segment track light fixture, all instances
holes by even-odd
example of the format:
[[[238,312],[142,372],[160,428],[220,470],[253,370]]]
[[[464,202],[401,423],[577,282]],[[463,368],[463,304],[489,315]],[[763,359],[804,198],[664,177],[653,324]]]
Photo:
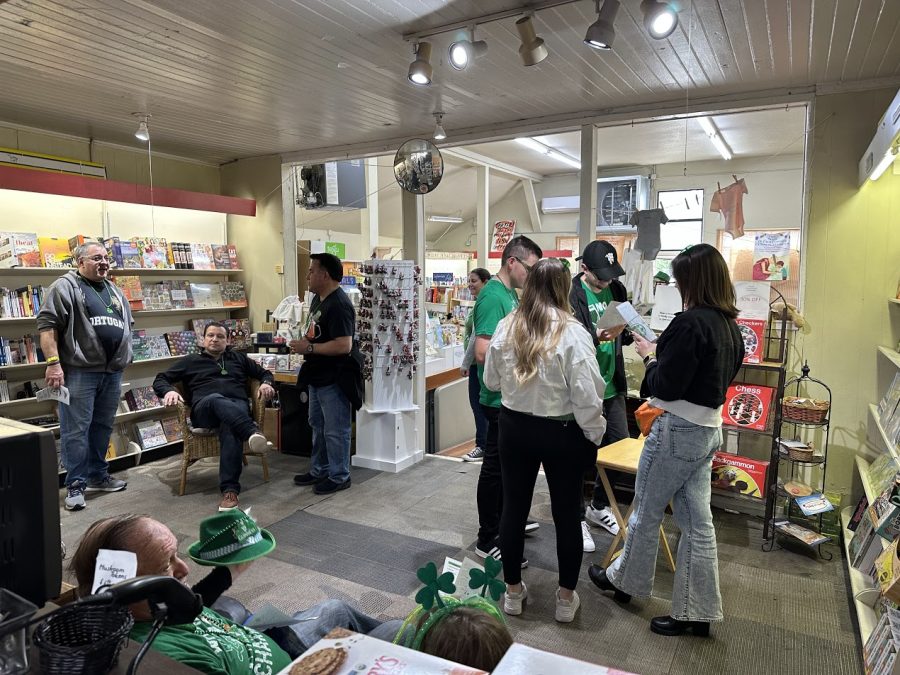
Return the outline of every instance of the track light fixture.
[[[426,86],[430,85],[432,81],[433,71],[430,61],[431,55],[431,44],[428,42],[418,42],[414,48],[416,57],[410,65],[408,73],[408,80],[413,84],[420,86]]]
[[[643,23],[650,36],[655,39],[663,39],[669,36],[674,31],[678,24],[678,16],[677,12],[668,2],[661,0],[642,0],[640,8],[644,16]]]
[[[476,59],[481,57],[487,52],[488,46],[485,40],[480,40],[476,41],[474,36],[475,30],[474,26],[469,29],[468,39],[464,39],[453,42],[450,46],[448,52],[448,56],[450,64],[455,70],[464,70]]]
[[[595,0],[595,9],[598,15],[597,20],[589,26],[584,39],[585,44],[595,49],[602,50],[607,50],[611,49],[615,36],[614,21],[620,6],[619,0],[605,0],[601,9],[600,4],[600,0]]]
[[[435,116],[435,128],[433,134],[433,139],[438,141],[446,139],[447,135],[442,125],[443,112],[436,112],[432,114]]]
[[[146,113],[133,113],[131,114],[139,119],[139,125],[134,135],[139,141],[148,142],[150,139],[150,134],[148,124],[151,115]]]
[[[521,43],[518,52],[525,66],[531,66],[539,63],[546,59],[549,54],[543,40],[536,35],[531,15],[527,15],[515,21],[515,25],[520,37]]]

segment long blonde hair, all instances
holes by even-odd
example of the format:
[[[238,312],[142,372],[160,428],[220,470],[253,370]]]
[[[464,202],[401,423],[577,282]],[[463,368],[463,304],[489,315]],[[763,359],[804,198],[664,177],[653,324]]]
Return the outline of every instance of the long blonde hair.
[[[513,342],[516,359],[514,374],[518,384],[523,384],[532,378],[537,372],[538,361],[556,348],[565,330],[572,313],[569,298],[571,283],[568,270],[562,262],[554,257],[537,262],[529,272],[524,288],[522,300],[512,316],[509,333]]]

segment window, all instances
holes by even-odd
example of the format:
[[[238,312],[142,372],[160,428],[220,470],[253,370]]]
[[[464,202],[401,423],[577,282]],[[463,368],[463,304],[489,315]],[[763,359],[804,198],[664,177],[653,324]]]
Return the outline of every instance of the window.
[[[664,210],[669,220],[661,226],[661,249],[655,261],[655,272],[663,272],[671,276],[671,262],[677,254],[689,245],[701,243],[702,235],[704,193],[702,189],[659,191],[657,197],[657,207]]]

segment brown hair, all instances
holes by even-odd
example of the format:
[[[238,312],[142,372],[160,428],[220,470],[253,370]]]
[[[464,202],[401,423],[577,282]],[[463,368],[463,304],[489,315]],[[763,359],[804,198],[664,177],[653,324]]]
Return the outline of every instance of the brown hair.
[[[685,307],[689,309],[702,306],[718,309],[728,318],[736,318],[738,314],[735,293],[726,262],[718,250],[709,244],[700,244],[689,247],[677,255],[672,262],[672,270]]]
[[[75,575],[77,582],[77,593],[80,598],[91,594],[97,555],[100,549],[133,550],[133,538],[140,528],[142,520],[150,517],[142,514],[124,514],[99,520],[93,523],[85,533],[69,565],[69,570]]]
[[[487,269],[483,268],[473,268],[468,275],[475,274],[483,284],[490,280],[492,275]]]
[[[559,259],[549,258],[538,261],[528,274],[520,304],[512,316],[509,331],[517,362],[514,371],[516,381],[520,384],[527,382],[536,374],[539,359],[556,348],[573,313],[568,299],[571,286],[571,279],[567,268]],[[552,326],[554,318],[557,322],[556,327]]]
[[[490,672],[494,669],[513,642],[512,638],[506,626],[485,611],[474,607],[459,607],[433,626],[422,642],[420,651],[477,669]]]

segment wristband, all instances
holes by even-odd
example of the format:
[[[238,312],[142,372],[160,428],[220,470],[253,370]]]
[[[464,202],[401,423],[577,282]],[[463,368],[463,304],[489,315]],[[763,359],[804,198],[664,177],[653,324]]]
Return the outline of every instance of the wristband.
[[[648,354],[642,359],[646,367],[652,360],[655,360],[656,356],[656,352],[652,352]]]
[[[47,365],[52,365],[57,364],[60,362],[60,358],[57,356],[53,356],[46,359],[46,361]]]

